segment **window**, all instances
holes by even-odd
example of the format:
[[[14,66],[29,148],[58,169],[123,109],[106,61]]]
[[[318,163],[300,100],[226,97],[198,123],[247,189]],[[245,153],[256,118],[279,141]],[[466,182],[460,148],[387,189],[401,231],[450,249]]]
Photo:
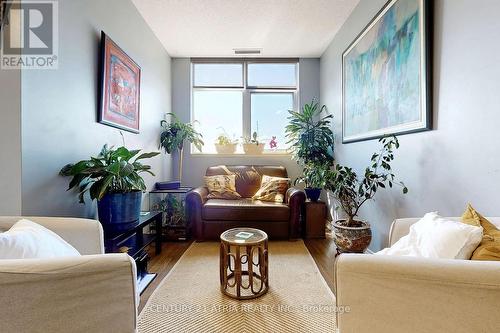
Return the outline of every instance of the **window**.
[[[205,143],[202,153],[210,154],[215,153],[215,140],[219,135],[224,134],[241,143],[244,138],[251,138],[256,132],[259,142],[265,143],[265,153],[285,152],[286,148],[285,127],[287,123],[288,110],[296,110],[298,103],[298,60],[246,60],[232,59],[227,61],[219,60],[192,60],[192,119],[197,121],[197,128],[203,135]],[[192,153],[198,153],[196,149],[192,149]],[[240,146],[237,153],[242,153]]]
[[[243,85],[243,64],[220,64],[215,63],[211,64],[193,64],[195,74],[194,79],[194,85],[199,86],[242,87]]]
[[[242,118],[237,116],[242,114],[243,96],[241,91],[215,90],[198,90],[193,92],[193,108],[196,121],[205,143],[204,152],[215,152],[215,147],[212,147],[215,140],[220,133],[225,131],[231,138],[239,138],[243,135],[242,130]]]
[[[248,63],[248,86],[253,87],[287,87],[295,89],[296,85],[296,63],[275,63],[271,64],[263,63]]]
[[[255,132],[264,134],[264,140],[268,140],[267,148],[271,150],[271,141],[276,144],[276,149],[286,149],[285,127],[288,121],[288,110],[293,109],[294,103],[294,93],[286,92],[273,93],[261,92],[251,92],[251,133]]]

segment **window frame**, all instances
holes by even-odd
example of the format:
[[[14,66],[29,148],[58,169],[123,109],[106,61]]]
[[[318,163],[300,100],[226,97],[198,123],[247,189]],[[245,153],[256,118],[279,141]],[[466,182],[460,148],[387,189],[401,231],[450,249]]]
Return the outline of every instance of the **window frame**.
[[[252,59],[245,61],[244,67],[246,76],[245,79],[245,87],[248,89],[261,89],[284,90],[299,90],[299,59],[294,59],[291,61],[284,61],[281,59],[272,59],[268,60],[262,59]],[[248,64],[295,64],[295,78],[296,86],[252,86],[248,84]]]
[[[245,86],[245,82],[246,78],[245,73],[245,64],[240,62],[232,61],[227,61],[223,62],[219,61],[213,61],[209,62],[205,61],[201,62],[202,61],[195,61],[191,60],[191,88],[202,89],[223,89],[227,88],[232,89],[243,89]],[[242,85],[240,86],[223,85],[221,86],[211,86],[199,85],[197,86],[193,83],[197,82],[195,80],[195,72],[194,68],[196,64],[241,64],[242,66]]]
[[[299,62],[299,58],[191,58],[190,69],[190,119],[194,122],[194,95],[196,91],[242,91],[242,135],[250,138],[252,125],[251,118],[251,95],[257,93],[293,93],[293,108],[296,112],[300,104],[300,93]],[[248,86],[248,65],[253,63],[267,64],[282,63],[295,65],[295,86]],[[242,64],[243,86],[215,86],[195,85],[195,64],[212,64],[210,63],[223,64],[233,64],[235,63]],[[272,151],[265,149],[261,156],[278,155],[289,155],[285,148]],[[190,151],[191,155],[211,155],[217,156],[225,155],[209,152],[199,152],[191,144]],[[236,153],[227,156],[250,156],[243,153]]]

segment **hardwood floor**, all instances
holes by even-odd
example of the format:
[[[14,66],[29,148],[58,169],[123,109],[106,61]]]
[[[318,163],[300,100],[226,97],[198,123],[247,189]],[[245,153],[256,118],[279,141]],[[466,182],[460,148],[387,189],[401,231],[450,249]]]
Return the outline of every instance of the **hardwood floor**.
[[[151,259],[148,264],[148,268],[149,272],[159,274],[144,291],[140,298],[139,312],[141,311],[154,290],[156,289],[159,284],[173,267],[187,249],[191,245],[192,241],[187,241],[185,242],[164,242],[162,245],[162,252],[158,255],[154,255],[154,246],[152,246],[148,249]]]
[[[304,242],[309,251],[314,259],[321,273],[331,290],[334,291],[334,266],[336,251],[336,247],[333,240],[331,235],[327,234],[325,239],[305,239]]]
[[[149,263],[149,271],[159,274],[146,289],[141,296],[139,309],[139,313],[153,292],[186,250],[191,245],[192,241],[186,242],[164,242],[162,246],[162,253],[159,255],[154,255],[154,249],[150,248],[151,259]],[[304,240],[305,244],[315,261],[321,273],[331,290],[333,291],[334,281],[333,269],[336,251],[333,240],[329,234],[326,239],[310,239]]]

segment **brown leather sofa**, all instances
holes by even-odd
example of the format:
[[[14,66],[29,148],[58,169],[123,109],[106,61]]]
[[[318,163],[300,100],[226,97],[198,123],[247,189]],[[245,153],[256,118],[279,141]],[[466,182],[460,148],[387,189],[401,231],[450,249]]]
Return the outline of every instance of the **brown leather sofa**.
[[[281,166],[259,166],[247,165],[245,166],[219,166],[209,167],[206,172],[206,176],[217,175],[224,175],[230,173],[236,174],[236,190],[243,198],[237,200],[207,199],[208,191],[206,187],[199,187],[189,192],[186,197],[186,209],[189,222],[196,239],[200,241],[219,239],[221,233],[231,228],[240,227],[252,227],[265,231],[271,239],[293,239],[300,238],[301,232],[301,219],[305,195],[303,191],[293,188],[289,188],[286,194],[284,203],[267,202],[251,199],[260,187],[261,179],[263,175],[282,177],[287,177],[286,168]]]

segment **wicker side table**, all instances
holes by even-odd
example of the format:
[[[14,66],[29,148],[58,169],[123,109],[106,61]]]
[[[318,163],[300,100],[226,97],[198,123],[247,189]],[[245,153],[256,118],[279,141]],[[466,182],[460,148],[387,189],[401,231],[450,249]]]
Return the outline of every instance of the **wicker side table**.
[[[266,233],[260,230],[251,228],[236,228],[225,231],[220,237],[221,241],[220,250],[220,281],[222,293],[230,297],[241,300],[256,298],[266,293],[269,289],[268,272],[268,237]]]

